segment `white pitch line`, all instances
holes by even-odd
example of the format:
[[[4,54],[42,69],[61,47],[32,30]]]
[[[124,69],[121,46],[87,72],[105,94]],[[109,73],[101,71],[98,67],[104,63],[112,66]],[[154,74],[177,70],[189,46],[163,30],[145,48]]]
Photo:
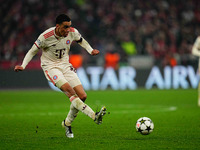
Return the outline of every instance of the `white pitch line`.
[[[177,109],[177,107],[173,106],[169,106],[171,107],[155,108],[157,109],[153,108],[149,109],[145,109],[137,110],[139,109],[136,110],[132,109],[131,111],[130,109],[115,111],[111,111],[111,113],[118,114],[125,114],[136,113],[140,113],[145,112],[145,113],[149,112],[153,113],[154,112],[165,112],[176,111]]]
[[[145,105],[136,105],[130,104],[132,105],[117,105],[119,106],[115,105],[115,106],[111,108],[120,108],[119,110],[115,111],[110,111],[113,114],[126,114],[135,113],[139,113],[146,112],[144,113],[151,112],[165,112],[176,111],[177,109],[177,107],[175,106],[168,106],[170,107],[162,106],[153,106],[153,105],[148,107]],[[9,117],[21,116],[51,116],[66,115],[66,112],[53,112],[43,113],[39,113],[35,112],[37,113],[12,113],[0,114],[0,118],[1,117],[11,116]],[[140,107],[141,107],[141,109],[137,108]],[[107,109],[109,110],[109,108]],[[135,109],[136,108],[138,109]]]
[[[13,117],[18,116],[38,116],[36,115],[41,116],[50,116],[63,115],[66,113],[62,112],[53,112],[43,113],[39,113],[35,112],[37,113],[14,113],[0,114],[0,117],[9,116]]]

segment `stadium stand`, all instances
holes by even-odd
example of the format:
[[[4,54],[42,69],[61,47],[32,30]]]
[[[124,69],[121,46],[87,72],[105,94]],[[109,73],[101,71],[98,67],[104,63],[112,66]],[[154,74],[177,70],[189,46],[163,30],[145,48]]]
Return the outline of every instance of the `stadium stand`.
[[[149,1],[141,0],[140,1],[134,0],[119,1],[107,0],[78,0],[72,1],[58,0],[60,1],[52,0],[51,1],[45,0],[18,0],[14,1],[4,1],[0,10],[1,26],[0,35],[0,69],[8,69],[21,62],[24,56],[37,38],[39,34],[48,28],[55,25],[54,18],[60,13],[67,13],[72,19],[73,26],[78,29],[91,45],[95,48],[101,50],[101,55],[95,58],[87,59],[87,53],[80,46],[74,45],[70,53],[75,54],[79,53],[84,57],[82,65],[90,64],[97,65],[103,65],[104,61],[98,61],[101,59],[109,52],[110,47],[110,43],[113,43],[112,47],[120,56],[120,64],[128,63],[131,58],[146,56],[154,57],[154,64],[160,66],[173,65],[183,65],[192,64],[195,58],[190,55],[192,45],[197,36],[200,35],[200,3],[196,0],[185,0],[183,4],[176,0],[163,0],[159,1],[153,0]],[[135,52],[128,54],[123,50],[123,44],[127,39],[134,44]],[[39,57],[41,53],[40,51],[31,64],[33,69],[39,68]]]

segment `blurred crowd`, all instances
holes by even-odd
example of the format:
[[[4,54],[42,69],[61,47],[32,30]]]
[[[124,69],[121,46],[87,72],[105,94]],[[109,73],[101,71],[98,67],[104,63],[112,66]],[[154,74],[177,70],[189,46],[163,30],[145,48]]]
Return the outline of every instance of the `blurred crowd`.
[[[93,57],[88,59],[89,55],[79,46],[73,44],[71,48],[71,54],[81,54],[83,57],[83,64],[106,65],[105,59],[115,57],[114,68],[118,65],[126,63],[128,58],[140,55],[151,56],[155,59],[155,65],[165,66],[169,65],[173,66],[178,65],[186,65],[192,63],[191,48],[197,36],[200,35],[200,4],[198,0],[186,0],[182,1],[178,0],[163,0],[159,1],[155,0],[151,0],[147,1],[143,0],[119,0],[115,1],[111,0],[30,0],[18,0],[14,1],[10,0],[0,0],[1,4],[0,15],[1,20],[0,27],[0,63],[10,62],[14,64],[17,62],[21,62],[24,56],[41,33],[50,27],[55,26],[55,19],[58,14],[63,13],[68,14],[72,20],[72,26],[78,29],[82,35],[92,46],[92,47],[100,50],[101,54],[97,59]],[[38,55],[34,57],[34,60],[38,61],[41,54],[41,50]]]

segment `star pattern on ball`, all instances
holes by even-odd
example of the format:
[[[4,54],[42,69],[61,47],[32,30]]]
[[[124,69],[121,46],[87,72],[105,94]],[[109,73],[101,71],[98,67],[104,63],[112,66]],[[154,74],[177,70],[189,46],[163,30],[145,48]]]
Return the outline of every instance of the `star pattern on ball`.
[[[142,117],[138,119],[136,123],[136,131],[142,134],[143,135],[147,135],[151,133],[153,131],[154,127],[153,121],[149,118],[147,117]]]
[[[152,130],[150,126],[149,127],[148,125],[146,131],[147,129],[149,133],[150,130]]]

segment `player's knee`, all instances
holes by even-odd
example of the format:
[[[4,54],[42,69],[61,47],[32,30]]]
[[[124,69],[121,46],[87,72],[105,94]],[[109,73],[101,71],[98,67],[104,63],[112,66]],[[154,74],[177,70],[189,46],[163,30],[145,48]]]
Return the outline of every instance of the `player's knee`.
[[[87,98],[87,94],[86,93],[81,95],[80,96],[79,98],[84,102]]]

